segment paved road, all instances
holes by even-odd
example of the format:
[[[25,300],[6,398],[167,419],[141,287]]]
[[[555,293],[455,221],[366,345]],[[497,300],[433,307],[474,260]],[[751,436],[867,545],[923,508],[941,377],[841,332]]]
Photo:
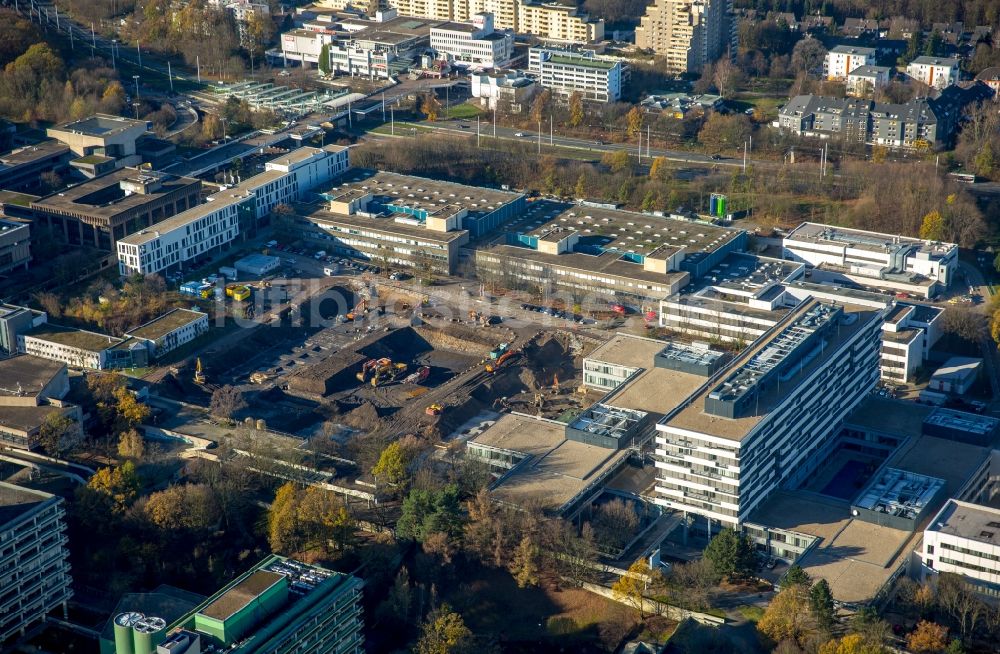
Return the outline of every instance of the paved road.
[[[982,337],[980,343],[984,360],[984,366],[991,385],[993,403],[989,413],[998,413],[997,405],[1000,400],[1000,353],[996,344],[993,340],[991,335],[987,332]],[[981,271],[976,267],[960,260],[959,265],[963,271],[968,282],[985,301],[991,297],[991,289],[987,284]],[[990,303],[986,302],[983,306],[988,307]]]

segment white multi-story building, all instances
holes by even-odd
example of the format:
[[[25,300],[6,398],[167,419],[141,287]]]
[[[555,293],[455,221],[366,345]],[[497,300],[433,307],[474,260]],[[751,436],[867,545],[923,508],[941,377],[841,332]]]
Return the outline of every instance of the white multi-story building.
[[[514,38],[512,33],[494,31],[493,16],[490,12],[473,15],[469,23],[450,22],[430,28],[430,47],[438,53],[446,55],[449,61],[459,67],[477,70],[507,66],[513,54]]]
[[[906,70],[908,76],[929,86],[939,89],[943,89],[957,82],[959,78],[959,62],[957,58],[942,58],[927,56],[921,56],[908,64]]]
[[[512,71],[474,73],[470,75],[472,97],[480,99],[481,104],[491,110],[502,108],[519,114],[527,106],[537,89],[537,84],[522,71],[510,70]]]
[[[63,499],[45,492],[0,482],[0,616],[0,648],[12,644],[14,639],[25,635],[28,630],[44,623],[47,614],[61,606],[65,611],[67,602],[72,596],[69,557],[65,529]]]
[[[622,94],[624,67],[622,61],[612,58],[599,56],[589,50],[580,52],[545,48],[530,48],[529,53],[529,72],[535,75],[540,85],[558,96],[567,97],[579,91],[585,99],[602,102],[613,102],[619,100]]]
[[[958,245],[806,222],[798,226],[783,239],[783,256],[787,259],[804,263],[817,269],[812,275],[823,274],[841,277],[855,283],[896,292],[913,294],[928,298],[936,295],[950,285],[958,264]]]
[[[862,66],[871,66],[875,65],[876,48],[872,48],[843,45],[838,45],[827,52],[825,63],[825,77],[830,80],[846,80],[851,72]]]
[[[322,31],[305,29],[294,29],[281,34],[281,53],[286,64],[290,61],[299,62],[303,65],[307,64],[318,65],[324,45],[334,48],[335,38],[332,33]]]
[[[889,83],[891,68],[883,66],[865,65],[856,68],[848,73],[846,87],[847,94],[857,97],[870,97]]]
[[[949,499],[923,533],[923,547],[920,555],[923,564],[922,571],[924,579],[933,578],[937,573],[947,572],[961,575],[982,594],[992,598],[1000,597],[1000,509]]]
[[[604,40],[605,26],[603,19],[592,18],[589,14],[580,12],[575,5],[568,5],[556,2],[522,2],[517,3],[517,21],[516,32],[533,35],[545,41],[572,43],[596,43]]]
[[[18,347],[19,352],[64,363],[71,367],[100,370],[113,367],[115,356],[114,351],[125,344],[126,340],[107,335],[64,327],[48,323],[44,323],[31,330],[17,335]]]
[[[619,333],[590,353],[583,361],[583,382],[586,387],[603,391],[611,391],[623,384],[639,370],[652,367],[655,356],[667,346],[667,342]]]
[[[157,273],[175,268],[206,253],[226,246],[237,238],[243,224],[245,228],[268,214],[278,205],[302,199],[306,192],[343,174],[349,168],[348,147],[330,145],[323,148],[302,147],[266,163],[264,172],[248,179],[239,185],[211,196],[205,204],[199,205],[118,241],[117,248],[121,275]]]
[[[846,415],[870,392],[879,378],[879,332],[889,304],[879,309],[855,305],[824,302],[811,298],[804,301],[719,373],[709,383],[657,423],[657,504],[709,520],[710,526],[739,526],[779,485],[797,483],[810,474],[832,445]]]

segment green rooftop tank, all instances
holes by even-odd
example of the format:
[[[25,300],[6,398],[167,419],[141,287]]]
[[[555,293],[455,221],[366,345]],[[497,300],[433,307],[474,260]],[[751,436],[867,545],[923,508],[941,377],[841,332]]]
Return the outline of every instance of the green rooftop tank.
[[[144,618],[143,614],[135,612],[124,612],[115,617],[114,628],[115,654],[134,654],[133,639],[133,625],[140,621]]]

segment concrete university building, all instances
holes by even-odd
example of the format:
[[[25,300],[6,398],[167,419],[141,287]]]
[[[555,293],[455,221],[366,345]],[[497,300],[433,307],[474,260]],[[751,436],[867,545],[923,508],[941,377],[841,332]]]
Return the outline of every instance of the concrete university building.
[[[663,472],[656,487],[658,504],[707,519],[709,524],[736,527],[744,523],[755,508],[783,484],[793,485],[810,475],[841,428],[845,416],[865,398],[879,377],[879,336],[889,301],[881,309],[818,300],[809,296],[701,388],[656,425],[657,466]]]
[[[68,551],[65,546],[68,540],[65,531],[63,500],[57,496],[0,481],[0,649],[15,638],[26,634],[28,630],[41,624],[47,614],[61,606],[64,612],[72,594]]]
[[[239,654],[358,654],[364,653],[362,627],[362,581],[352,576],[272,555],[178,618],[171,619],[127,609],[113,618],[113,629],[110,639],[105,631],[100,640],[100,654],[198,654],[216,652]]]

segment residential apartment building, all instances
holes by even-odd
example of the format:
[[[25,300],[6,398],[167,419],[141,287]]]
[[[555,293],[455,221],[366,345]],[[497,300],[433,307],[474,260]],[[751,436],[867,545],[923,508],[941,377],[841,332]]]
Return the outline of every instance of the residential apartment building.
[[[461,0],[392,0],[391,4],[397,11],[400,16],[420,17],[435,20],[450,21],[462,18],[463,14],[459,6]]]
[[[708,520],[709,527],[739,526],[779,485],[795,483],[809,475],[835,438],[847,414],[868,394],[878,380],[879,334],[888,303],[881,309],[820,301],[813,298],[805,300],[678,407],[657,423],[657,504]]]
[[[804,263],[824,273],[836,274],[849,281],[891,291],[910,293],[928,298],[933,297],[950,285],[958,265],[958,245],[805,222],[789,232],[782,242],[783,258]]]
[[[945,146],[953,141],[965,106],[991,98],[993,92],[984,84],[978,82],[966,89],[953,85],[946,88],[935,98],[916,98],[904,104],[877,103],[867,99],[837,98],[807,95],[793,97],[780,111],[775,127],[802,136],[841,139],[879,145],[891,148],[924,149]]]
[[[624,78],[627,64],[617,59],[599,56],[590,51],[573,51],[534,47],[529,50],[529,73],[535,76],[541,86],[551,91],[554,95],[565,98],[576,92],[581,93],[584,99],[602,102],[615,102],[621,98]]]
[[[501,108],[518,114],[528,106],[538,88],[536,82],[521,71],[511,71],[471,73],[470,77],[472,97],[479,99],[482,106],[492,110]]]
[[[736,50],[736,22],[733,16],[732,0],[652,0],[635,31],[635,40],[638,48],[649,50],[665,58],[668,71],[675,73],[701,73],[705,66],[724,56],[733,56]]]
[[[931,579],[940,573],[947,572],[962,575],[978,592],[992,599],[1000,597],[1000,509],[953,499],[949,499],[923,532],[923,546],[920,555],[922,562],[922,578]]]
[[[824,72],[826,79],[840,81],[847,80],[849,74],[862,66],[875,66],[876,49],[846,45],[838,45],[828,51],[825,59]]]
[[[6,219],[0,216],[0,274],[9,273],[18,269],[26,270],[32,259],[31,251],[30,224],[26,222],[22,222]]]
[[[21,215],[52,231],[58,238],[71,245],[91,246],[102,250],[113,251],[118,240],[141,229],[149,227],[200,203],[201,183],[199,179],[134,168],[123,168],[93,179],[88,180],[42,198],[33,200]]]
[[[513,54],[514,38],[513,33],[495,31],[492,14],[483,13],[472,16],[469,23],[450,22],[430,28],[430,47],[440,55],[445,55],[450,63],[460,68],[479,70],[507,66]]]
[[[889,67],[869,65],[865,65],[856,68],[849,72],[846,79],[846,89],[848,95],[856,97],[873,97],[875,93],[888,85],[891,72]]]
[[[576,6],[569,6],[555,2],[518,2],[517,7],[517,33],[533,35],[544,41],[570,43],[597,43],[605,39],[605,27],[603,19],[592,18],[589,14],[581,13]]]
[[[132,654],[142,652],[184,653],[225,651],[234,654],[363,654],[362,581],[353,576],[273,555],[259,563],[179,618],[169,622],[161,617],[129,611],[115,616],[113,638],[101,637],[100,654]]]
[[[906,68],[906,74],[910,77],[933,88],[942,89],[954,84],[959,80],[959,62],[957,58],[942,58],[927,56],[921,56],[909,63]]]
[[[64,616],[68,601],[72,596],[69,559],[65,529],[63,500],[57,496],[0,481],[0,646],[10,643],[44,621],[46,615],[62,606]]]
[[[180,268],[188,261],[229,245],[241,233],[253,228],[278,205],[303,199],[306,192],[346,172],[349,167],[348,147],[330,145],[323,148],[304,147],[296,149],[265,164],[265,171],[232,188],[213,195],[204,203],[120,240],[117,245],[120,273],[124,275],[157,273]]]
[[[326,252],[370,261],[383,267],[403,267],[415,269],[415,273],[452,274],[458,262],[459,249],[473,237],[479,237],[507,222],[524,211],[525,198],[520,194],[385,172],[356,170],[342,179],[340,184],[321,194],[322,203],[296,221],[306,237],[316,240]]]

